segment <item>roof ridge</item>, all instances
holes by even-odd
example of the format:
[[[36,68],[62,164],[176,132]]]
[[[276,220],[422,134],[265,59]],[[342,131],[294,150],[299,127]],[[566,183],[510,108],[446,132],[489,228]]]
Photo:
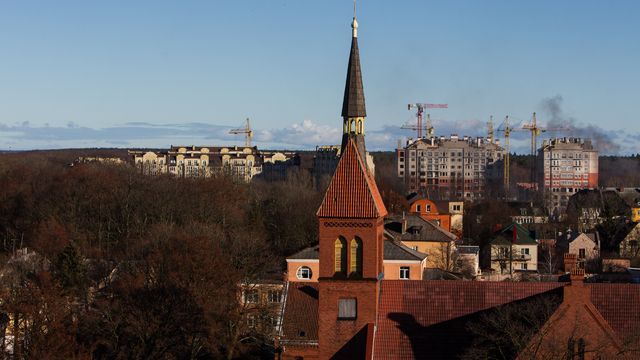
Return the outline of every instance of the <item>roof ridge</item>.
[[[375,183],[369,170],[364,164],[354,140],[349,140],[345,150],[341,157],[332,179],[321,204],[316,214],[321,217],[356,218],[375,218],[382,217],[388,214]]]

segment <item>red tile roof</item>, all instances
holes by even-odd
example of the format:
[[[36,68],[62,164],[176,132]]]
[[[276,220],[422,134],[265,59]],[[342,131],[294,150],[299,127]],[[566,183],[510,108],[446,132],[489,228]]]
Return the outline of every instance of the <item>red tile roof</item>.
[[[527,298],[539,294],[556,291],[560,294],[563,283],[521,283],[487,282],[384,280],[382,284],[374,355],[375,359],[448,358],[459,355],[466,326],[475,314],[499,305]]]
[[[355,144],[354,141],[349,141],[343,154],[327,191],[324,199],[317,213],[318,217],[341,218],[376,218],[386,216],[387,212],[380,195],[373,177],[364,164]]]
[[[612,284],[598,283],[596,284],[584,284],[591,288],[591,301],[596,308],[618,336],[624,338],[627,336],[638,336],[640,329],[640,285],[634,284]]]
[[[318,340],[318,282],[289,282],[287,291],[285,307],[282,316],[282,327],[280,335],[281,342],[305,342]]]

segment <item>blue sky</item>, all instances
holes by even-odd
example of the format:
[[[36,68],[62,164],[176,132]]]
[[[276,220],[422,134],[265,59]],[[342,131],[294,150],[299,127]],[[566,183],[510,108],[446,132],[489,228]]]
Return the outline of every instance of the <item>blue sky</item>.
[[[253,144],[265,149],[314,149],[318,145],[339,144],[341,136],[341,109],[350,43],[353,1],[246,1],[54,1],[0,1],[0,149],[26,150],[86,147],[165,148],[174,145],[244,145],[243,135],[229,135],[229,129],[242,127],[248,117],[254,132]],[[535,111],[539,126],[572,125],[573,131],[541,134],[539,141],[554,136],[592,137],[602,153],[626,155],[640,153],[639,99],[640,91],[640,1],[373,1],[359,0],[357,5],[358,35],[367,109],[365,131],[368,150],[391,150],[416,133],[399,127],[415,122],[415,110],[407,110],[407,103],[447,103],[449,109],[430,109],[435,135],[487,136],[486,124],[492,115],[495,129],[508,117],[515,128],[529,123]],[[530,153],[529,133],[512,133],[511,151]]]

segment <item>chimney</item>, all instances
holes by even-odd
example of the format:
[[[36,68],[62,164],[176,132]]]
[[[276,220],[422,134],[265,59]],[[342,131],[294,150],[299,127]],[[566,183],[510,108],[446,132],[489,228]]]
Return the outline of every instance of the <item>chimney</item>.
[[[469,140],[468,139],[468,136],[464,136],[463,139],[465,141]]]
[[[407,225],[406,219],[403,218],[402,221],[402,234],[405,234],[406,233],[406,229]]]
[[[399,150],[402,149],[401,144],[401,140],[398,140],[398,148]]]
[[[500,140],[499,139],[495,139],[495,144],[499,146],[500,146]]]
[[[451,136],[451,140],[458,140],[458,135],[456,134],[452,134]]]
[[[571,268],[570,273],[571,286],[582,287],[583,287],[584,282],[585,270],[583,269],[572,269]]]
[[[512,229],[513,239],[513,243],[516,244],[517,242],[517,230],[515,226]]]
[[[577,254],[570,254],[566,253],[568,254],[564,254],[564,266],[565,272],[568,272],[572,270],[576,270],[577,262]],[[584,278],[584,270],[582,274]]]

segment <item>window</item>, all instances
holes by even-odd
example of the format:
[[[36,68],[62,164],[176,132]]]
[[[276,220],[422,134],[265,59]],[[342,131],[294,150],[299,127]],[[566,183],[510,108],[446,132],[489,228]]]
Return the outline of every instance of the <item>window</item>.
[[[249,290],[245,290],[245,303],[257,303],[259,299],[259,294],[257,289],[251,289]]]
[[[586,249],[582,248],[583,249],[579,249],[579,252],[578,257],[583,259],[586,258]]]
[[[412,250],[417,251],[418,251],[418,246],[412,246]]]
[[[453,211],[459,211],[461,210],[461,206],[459,205],[453,205]]]
[[[399,278],[402,279],[409,279],[410,277],[410,268],[407,266],[402,266],[400,267],[400,271]]]
[[[521,270],[527,270],[528,266],[527,265],[529,264],[525,263],[521,263]]]
[[[356,319],[357,315],[357,303],[356,299],[339,299],[338,302],[339,311],[338,314],[338,319]]]
[[[426,212],[431,212],[431,205],[429,204],[427,205],[426,206]]]
[[[310,268],[306,266],[301,266],[297,271],[297,275],[298,279],[303,280],[310,280],[312,277],[312,272]]]
[[[268,290],[267,293],[267,301],[270,303],[278,303],[280,302],[281,294],[282,293],[281,290]]]
[[[362,275],[362,242],[359,238],[354,238],[351,242],[351,273],[357,273]]]
[[[347,268],[347,247],[346,240],[341,237],[335,240],[335,273],[341,272],[346,274]]]
[[[421,212],[421,205],[417,204],[416,207],[416,212],[419,212],[417,213]]]

